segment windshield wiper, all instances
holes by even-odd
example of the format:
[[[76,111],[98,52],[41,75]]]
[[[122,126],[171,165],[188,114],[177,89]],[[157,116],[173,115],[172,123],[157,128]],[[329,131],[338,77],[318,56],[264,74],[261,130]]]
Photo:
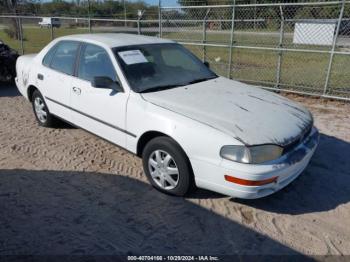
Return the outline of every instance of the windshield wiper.
[[[192,81],[181,84],[176,84],[162,85],[153,87],[140,91],[140,93],[154,92],[161,91],[173,88],[184,86],[192,84],[201,82],[206,81],[217,78],[219,76],[212,76],[214,77],[210,77],[198,79],[192,80]]]
[[[162,85],[153,87],[140,91],[140,93],[154,92],[161,91],[177,87],[185,86],[182,84],[172,84],[170,85]]]
[[[192,84],[193,84],[206,81],[217,78],[219,76],[213,76],[215,77],[211,77],[196,79],[187,83],[187,85]]]

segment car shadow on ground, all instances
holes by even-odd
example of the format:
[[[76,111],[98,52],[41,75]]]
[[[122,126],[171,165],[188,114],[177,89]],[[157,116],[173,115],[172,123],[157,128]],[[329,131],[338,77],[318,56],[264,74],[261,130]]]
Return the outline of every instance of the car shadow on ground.
[[[19,96],[20,94],[17,88],[14,83],[8,83],[0,82],[0,97],[12,97]]]
[[[34,255],[71,254],[77,255],[136,254],[146,255],[205,254],[272,255],[301,255],[292,249],[268,237],[192,203],[183,198],[173,197],[157,192],[149,185],[134,179],[123,176],[110,174],[79,172],[16,170],[0,170],[0,203],[1,207],[0,218],[0,255],[30,254]]]
[[[337,138],[323,134],[321,134],[319,145],[309,165],[304,172],[300,175],[298,179],[292,182],[289,186],[274,194],[264,198],[253,200],[246,200],[232,199],[232,201],[237,202],[260,209],[272,212],[292,215],[317,212],[328,211],[334,209],[340,205],[350,202],[350,163],[349,159],[350,153],[350,143]]]
[[[195,190],[189,191],[191,192],[186,195],[187,200],[188,199],[214,199],[227,198],[227,196],[222,194],[211,191],[204,189],[199,188],[195,188]]]

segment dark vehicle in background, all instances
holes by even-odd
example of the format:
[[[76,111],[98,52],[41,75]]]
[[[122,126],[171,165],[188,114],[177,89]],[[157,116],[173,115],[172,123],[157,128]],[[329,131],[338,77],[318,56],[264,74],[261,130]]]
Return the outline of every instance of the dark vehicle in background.
[[[343,20],[340,25],[339,34],[341,36],[346,36],[350,37],[350,19],[346,20]]]
[[[14,81],[14,79],[16,75],[15,64],[16,66],[16,61],[19,56],[19,55],[16,51],[12,49],[0,40],[0,82],[7,82]]]

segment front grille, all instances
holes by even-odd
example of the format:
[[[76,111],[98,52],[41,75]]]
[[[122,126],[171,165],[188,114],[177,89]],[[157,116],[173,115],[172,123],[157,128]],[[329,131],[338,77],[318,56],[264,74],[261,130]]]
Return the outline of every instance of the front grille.
[[[283,147],[283,155],[286,154],[291,151],[306,139],[310,134],[312,129],[313,123],[311,122],[310,124],[300,136],[298,136],[295,140],[288,144]]]

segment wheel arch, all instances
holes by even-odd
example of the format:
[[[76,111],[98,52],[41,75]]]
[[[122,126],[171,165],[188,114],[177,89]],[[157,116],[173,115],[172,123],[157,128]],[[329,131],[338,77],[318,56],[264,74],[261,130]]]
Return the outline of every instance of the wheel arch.
[[[37,87],[33,85],[29,85],[27,89],[27,96],[29,101],[32,102],[32,96],[35,90],[39,90],[38,89]]]
[[[174,141],[184,153],[189,165],[191,173],[191,178],[193,186],[195,186],[195,183],[194,174],[191,162],[186,152],[180,144],[174,138],[167,134],[159,131],[151,130],[153,131],[148,131],[142,134],[139,139],[137,145],[137,149],[136,154],[137,156],[142,158],[142,154],[144,149],[148,142],[157,137],[167,137]]]
[[[190,159],[189,158],[186,152],[179,142],[171,136],[167,134],[160,131],[152,130],[148,131],[146,131],[146,132],[142,134],[138,140],[137,144],[136,153],[137,156],[142,157],[142,154],[144,149],[148,142],[157,137],[167,137],[173,140],[181,149],[185,154],[188,159]]]
[[[145,147],[148,142],[153,139],[157,137],[168,137],[172,139],[178,144],[175,140],[168,135],[159,131],[151,130],[153,131],[148,131],[142,134],[138,140],[137,144],[136,153],[137,156],[142,157],[142,154]]]

